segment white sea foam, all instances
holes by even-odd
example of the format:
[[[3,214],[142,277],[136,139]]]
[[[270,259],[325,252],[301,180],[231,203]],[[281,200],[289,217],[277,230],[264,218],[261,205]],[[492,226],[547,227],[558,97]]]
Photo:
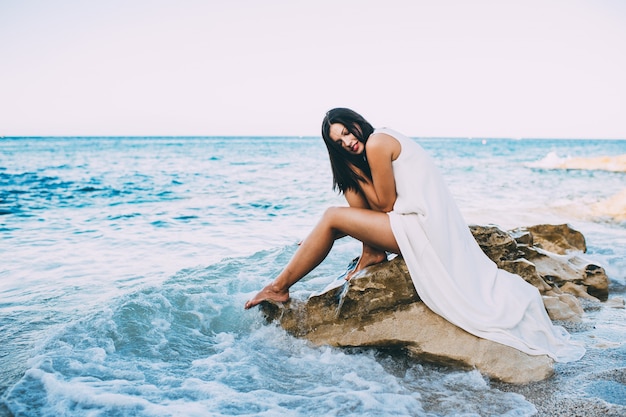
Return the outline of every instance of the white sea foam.
[[[534,162],[530,162],[525,165],[532,168],[554,169],[557,169],[561,167],[564,162],[568,160],[568,157],[559,157],[556,152],[549,152],[545,157],[538,161]]]

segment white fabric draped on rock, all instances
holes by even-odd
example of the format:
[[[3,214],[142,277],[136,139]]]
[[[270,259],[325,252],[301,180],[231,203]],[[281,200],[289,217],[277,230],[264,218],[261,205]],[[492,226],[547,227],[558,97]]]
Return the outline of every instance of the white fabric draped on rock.
[[[390,129],[377,129],[375,133],[384,133],[394,137],[401,143],[402,151],[393,164],[397,195],[393,211],[389,215],[392,229],[418,294],[425,304],[433,311],[471,334],[507,345],[532,355],[545,354],[560,362],[578,360],[585,354],[585,348],[569,340],[569,334],[562,327],[554,326],[548,316],[538,290],[519,276],[500,269],[482,251],[472,235],[434,162],[420,145],[411,139]]]

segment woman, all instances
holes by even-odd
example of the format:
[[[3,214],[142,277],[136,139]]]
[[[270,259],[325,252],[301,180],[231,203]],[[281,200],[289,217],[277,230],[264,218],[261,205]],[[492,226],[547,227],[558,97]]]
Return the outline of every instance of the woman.
[[[403,135],[390,129],[375,129],[362,117],[350,109],[338,108],[327,112],[322,124],[322,135],[327,146],[333,172],[335,188],[344,193],[350,207],[330,207],[281,273],[244,306],[248,309],[267,299],[283,303],[288,300],[290,287],[318,265],[328,254],[335,239],[348,235],[363,242],[363,252],[353,273],[386,259],[386,251],[403,255],[418,295],[429,308],[452,323],[477,336],[511,346],[529,354],[547,354],[556,360],[565,362],[579,359],[586,352],[582,347],[571,343],[566,330],[552,325],[537,289],[518,276],[499,269],[482,251],[476,242],[433,161],[417,143]]]

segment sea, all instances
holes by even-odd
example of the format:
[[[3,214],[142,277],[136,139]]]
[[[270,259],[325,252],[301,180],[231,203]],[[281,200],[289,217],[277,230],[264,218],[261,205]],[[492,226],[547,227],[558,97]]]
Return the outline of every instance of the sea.
[[[557,415],[556,407],[604,409],[604,415],[624,415],[626,408],[626,259],[626,172],[611,159],[626,154],[626,140],[483,138],[413,138],[431,154],[442,172],[468,224],[496,225],[506,230],[539,224],[568,224],[585,235],[588,251],[580,256],[604,268],[611,281],[608,302],[586,304],[583,322],[564,325],[588,350],[581,361],[555,365],[555,376],[540,383],[517,386],[490,380],[476,371],[425,362],[408,356],[401,350],[316,346],[292,336],[273,323],[267,323],[258,308],[244,310],[243,303],[278,274],[327,207],[347,204],[334,190],[326,149],[321,137],[32,137],[0,139],[0,416],[526,416]],[[348,237],[338,240],[325,261],[291,289],[293,298],[304,299],[342,274],[352,259],[360,254],[360,243]],[[578,161],[576,168],[568,168],[567,161]]]

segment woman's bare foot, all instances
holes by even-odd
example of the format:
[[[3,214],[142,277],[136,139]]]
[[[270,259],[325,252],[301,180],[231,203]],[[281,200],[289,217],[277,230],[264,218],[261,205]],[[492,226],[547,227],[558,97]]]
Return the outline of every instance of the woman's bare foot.
[[[289,298],[289,290],[283,291],[275,288],[273,282],[265,287],[250,300],[246,301],[244,308],[249,309],[259,304],[264,301],[269,300],[276,302],[286,302]]]
[[[346,281],[348,281],[357,273],[363,269],[369,266],[376,264],[381,263],[387,260],[387,255],[385,251],[381,251],[377,249],[369,247],[364,245],[362,254],[355,268],[346,275]]]

